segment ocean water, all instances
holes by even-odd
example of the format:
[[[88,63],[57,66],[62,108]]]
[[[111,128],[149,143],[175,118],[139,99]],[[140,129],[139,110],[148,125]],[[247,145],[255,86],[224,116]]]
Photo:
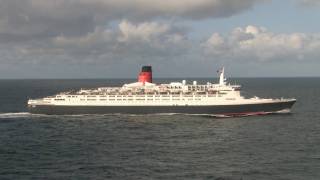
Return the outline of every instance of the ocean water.
[[[231,79],[231,82],[241,84],[245,95],[256,95],[262,97],[293,97],[298,99],[290,114],[284,114],[230,118],[221,118],[206,116],[177,115],[94,115],[57,116],[35,115],[27,113],[26,104],[28,98],[41,97],[54,94],[58,92],[85,87],[94,87],[114,85],[120,85],[131,80],[22,80],[0,80],[0,180],[19,179],[27,180],[44,179],[72,179],[76,180],[99,179],[202,179],[236,180],[287,179],[316,180],[320,178],[320,78],[243,78],[241,79]],[[198,79],[204,83],[207,79]]]

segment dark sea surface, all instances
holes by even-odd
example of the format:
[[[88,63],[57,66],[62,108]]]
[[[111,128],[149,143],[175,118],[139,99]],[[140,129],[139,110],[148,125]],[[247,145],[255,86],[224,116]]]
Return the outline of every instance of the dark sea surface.
[[[59,116],[34,115],[27,113],[26,105],[27,99],[41,97],[72,89],[116,85],[120,85],[131,80],[0,80],[0,180],[13,179],[33,180],[38,179],[72,179],[76,180],[99,179],[207,179],[234,180],[287,179],[316,180],[320,179],[320,78],[242,78],[240,79],[231,79],[231,82],[241,84],[245,95],[249,94],[264,97],[295,97],[298,101],[294,106],[291,114],[284,114],[230,118],[221,118],[205,116],[179,115],[93,115]],[[205,82],[209,79],[198,79]]]

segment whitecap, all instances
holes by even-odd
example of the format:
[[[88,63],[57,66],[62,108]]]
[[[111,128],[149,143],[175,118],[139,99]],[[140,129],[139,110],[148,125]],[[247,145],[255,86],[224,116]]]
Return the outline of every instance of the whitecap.
[[[7,113],[0,113],[0,118],[17,118],[26,117],[30,117],[32,114],[28,112],[11,112]]]

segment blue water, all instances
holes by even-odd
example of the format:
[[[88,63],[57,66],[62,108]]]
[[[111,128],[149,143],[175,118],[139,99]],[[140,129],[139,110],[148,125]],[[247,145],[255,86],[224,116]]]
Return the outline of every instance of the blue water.
[[[221,180],[294,179],[320,179],[320,114],[319,110],[320,84],[320,78],[249,78],[245,79],[232,79],[231,82],[242,84],[244,93],[264,97],[294,97],[298,100],[290,114],[228,118],[222,118],[181,115],[94,115],[60,116],[33,115],[26,112],[26,102],[28,98],[42,97],[62,91],[84,87],[94,87],[114,85],[120,85],[130,80],[0,80],[0,179],[73,179],[77,180],[86,179],[217,179]],[[206,81],[204,78],[198,81]]]

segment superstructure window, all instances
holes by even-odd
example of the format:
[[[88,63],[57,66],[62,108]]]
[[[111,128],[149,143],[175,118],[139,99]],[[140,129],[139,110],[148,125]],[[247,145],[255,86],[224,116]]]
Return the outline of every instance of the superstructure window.
[[[226,98],[226,100],[237,100],[234,98]]]

